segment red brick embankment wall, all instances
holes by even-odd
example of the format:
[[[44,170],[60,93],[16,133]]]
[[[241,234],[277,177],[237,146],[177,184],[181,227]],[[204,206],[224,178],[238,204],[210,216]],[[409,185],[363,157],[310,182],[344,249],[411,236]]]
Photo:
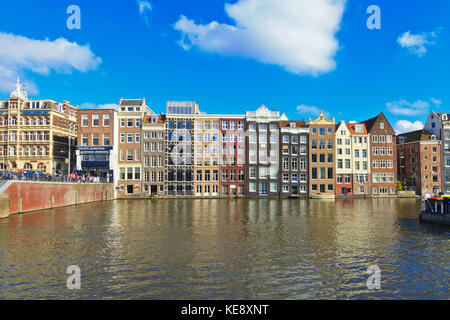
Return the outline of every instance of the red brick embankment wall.
[[[10,202],[10,214],[22,212],[46,209],[57,207],[73,205],[90,202],[112,200],[114,199],[114,188],[112,184],[85,184],[63,183],[37,182],[33,182],[13,181],[1,194],[9,196]]]

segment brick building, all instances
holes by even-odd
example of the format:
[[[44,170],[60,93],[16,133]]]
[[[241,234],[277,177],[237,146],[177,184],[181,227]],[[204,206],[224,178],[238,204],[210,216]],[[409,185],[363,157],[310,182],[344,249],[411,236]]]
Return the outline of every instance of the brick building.
[[[398,179],[407,190],[414,190],[418,195],[433,194],[439,194],[442,188],[441,181],[441,160],[440,155],[441,149],[440,141],[438,137],[423,129],[398,135],[397,139],[398,169]]]
[[[225,197],[244,196],[246,193],[246,182],[245,175],[246,171],[245,162],[245,115],[227,115],[220,118],[220,134],[219,138],[221,142],[222,150],[222,162],[220,168],[220,195]]]
[[[195,118],[194,139],[194,169],[195,173],[194,188],[194,195],[202,197],[215,197],[219,196],[219,186],[220,182],[219,173],[220,150],[221,145],[220,140],[219,120],[218,116],[212,115],[200,114]]]
[[[335,123],[335,119],[330,120],[321,112],[318,118],[314,120],[309,119],[309,124],[310,132],[309,136],[310,170],[310,188],[309,192],[311,197],[324,198],[335,198]]]
[[[114,182],[114,176],[116,168],[118,152],[118,134],[117,111],[114,109],[79,109],[77,117],[78,127],[77,132],[78,136],[77,140],[76,157],[76,168],[79,174],[95,177],[104,182]]]
[[[371,174],[370,180],[371,196],[395,196],[397,192],[397,181],[396,177],[397,171],[396,145],[395,132],[385,116],[382,112],[377,116],[362,122],[365,125],[370,136],[371,158],[371,166],[370,170]]]
[[[121,99],[118,107],[119,137],[119,158],[118,163],[117,198],[125,198],[138,197],[142,196],[142,164],[141,149],[142,123],[146,115],[150,114],[154,114],[145,103],[145,97],[141,99]]]

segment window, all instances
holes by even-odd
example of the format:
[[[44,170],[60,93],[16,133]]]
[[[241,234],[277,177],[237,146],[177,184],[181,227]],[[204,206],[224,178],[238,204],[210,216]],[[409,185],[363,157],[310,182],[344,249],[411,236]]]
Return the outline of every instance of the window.
[[[384,124],[382,121],[380,124],[380,129],[384,129]]]
[[[128,133],[127,136],[127,143],[133,143],[133,134],[132,133]]]
[[[350,169],[351,167],[351,163],[350,159],[345,159],[345,167],[346,169]]]
[[[133,127],[133,119],[127,119],[127,127]]]
[[[328,179],[334,179],[333,176],[333,168],[328,168],[327,172],[328,176]]]
[[[89,115],[82,115],[82,127],[88,127],[89,119]]]
[[[267,195],[267,182],[260,182],[259,186],[260,190],[260,194],[263,195]]]
[[[132,161],[133,159],[133,151],[132,149],[128,149],[127,152],[127,159],[128,161]]]
[[[289,171],[289,159],[288,157],[284,157],[283,160],[283,170],[287,171],[288,169]]]
[[[325,168],[319,168],[320,172],[319,170],[320,174],[320,179],[326,179],[325,176]]]
[[[343,182],[343,175],[341,174],[337,174],[337,182],[338,184],[342,184]]]
[[[345,174],[345,182],[344,180],[345,184],[347,184],[351,183],[351,179],[350,174]]]
[[[275,182],[270,182],[270,192],[277,192],[277,183]]]
[[[320,160],[318,161],[321,163],[325,163],[325,154],[320,154],[319,157]]]
[[[379,181],[379,174],[378,173],[374,173],[373,176],[373,181],[374,183],[378,183]]]
[[[93,144],[94,146],[98,146],[99,144],[99,135],[100,134],[97,133],[93,134]]]
[[[135,169],[135,180],[140,180],[140,168],[138,167],[136,168]]]
[[[82,134],[82,146],[88,146],[88,134]]]
[[[300,158],[300,170],[306,170],[306,158]]]
[[[94,127],[98,127],[99,125],[99,116],[98,114],[94,114],[92,117],[92,126]]]

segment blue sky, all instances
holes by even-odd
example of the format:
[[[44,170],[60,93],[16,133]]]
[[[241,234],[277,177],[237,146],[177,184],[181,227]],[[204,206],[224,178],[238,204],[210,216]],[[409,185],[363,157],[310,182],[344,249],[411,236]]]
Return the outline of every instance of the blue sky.
[[[99,106],[118,103],[120,97],[133,98],[146,97],[148,105],[157,113],[164,112],[166,100],[199,100],[201,110],[208,113],[241,113],[265,104],[268,108],[286,112],[290,119],[305,119],[323,109],[338,120],[363,120],[384,111],[393,126],[403,131],[420,127],[418,121],[425,122],[429,110],[444,111],[450,99],[449,21],[450,1],[376,0],[288,0],[198,0],[192,1],[170,0],[150,0],[140,6],[137,0],[58,0],[21,0],[20,5],[11,1],[1,1],[0,9],[0,98],[7,98],[18,75],[24,80],[32,97],[68,100],[73,104]],[[77,4],[81,11],[81,30],[69,30],[66,25],[68,5]],[[381,10],[381,30],[369,30],[366,25],[368,5],[378,5]]]

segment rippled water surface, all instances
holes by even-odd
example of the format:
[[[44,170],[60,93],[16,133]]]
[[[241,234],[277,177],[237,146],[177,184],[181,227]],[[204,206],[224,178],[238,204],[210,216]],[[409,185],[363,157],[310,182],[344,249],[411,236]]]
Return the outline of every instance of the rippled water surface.
[[[108,202],[75,206],[12,216],[0,221],[0,298],[13,299],[115,299],[381,299],[385,298],[440,299],[450,298],[450,228],[419,223],[420,202],[410,199],[278,200],[137,200]],[[81,290],[68,290],[66,286],[66,268],[72,264],[81,267]],[[366,270],[372,264],[381,268],[381,290],[368,290],[366,284],[368,276]]]

